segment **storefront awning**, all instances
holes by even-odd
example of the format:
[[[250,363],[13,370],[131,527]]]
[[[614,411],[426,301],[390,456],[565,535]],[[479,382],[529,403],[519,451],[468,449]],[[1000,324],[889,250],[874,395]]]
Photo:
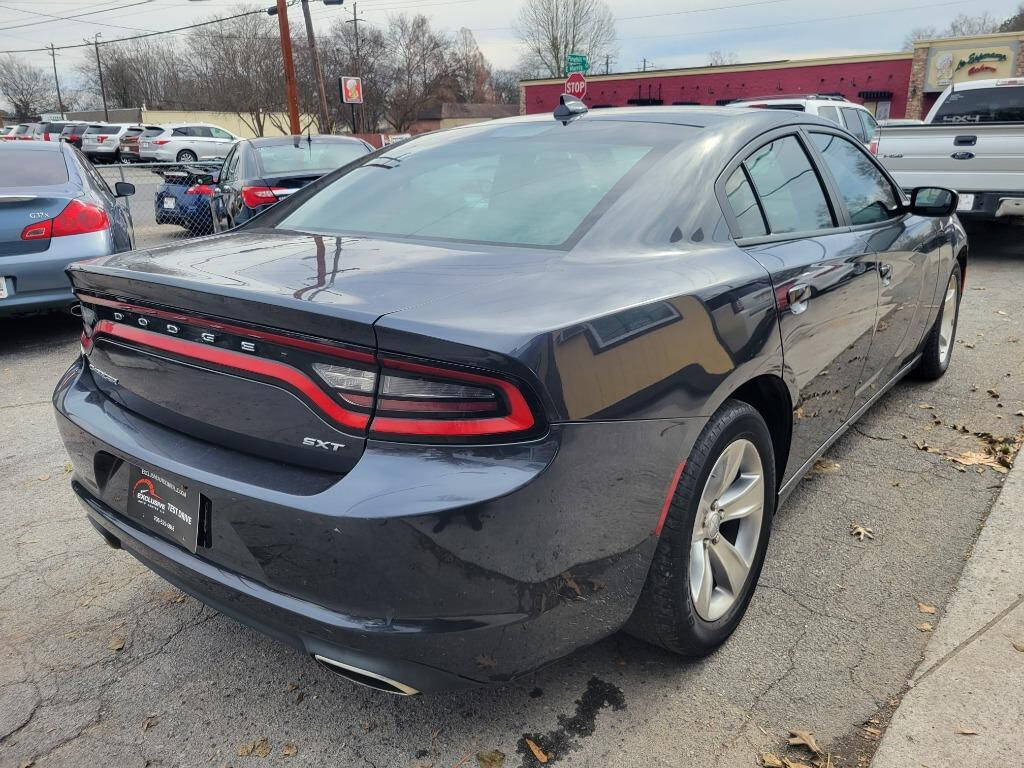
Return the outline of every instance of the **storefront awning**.
[[[857,94],[862,99],[870,101],[891,100],[893,96],[892,91],[881,90],[877,91],[862,91]]]

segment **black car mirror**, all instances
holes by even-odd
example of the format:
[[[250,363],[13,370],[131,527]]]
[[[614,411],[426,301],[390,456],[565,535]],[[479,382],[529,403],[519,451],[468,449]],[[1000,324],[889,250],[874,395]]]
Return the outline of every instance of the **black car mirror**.
[[[923,216],[938,217],[952,215],[956,211],[959,198],[957,193],[949,189],[938,187],[919,187],[912,190],[910,208],[911,213]]]
[[[136,191],[135,185],[129,182],[117,181],[114,186],[115,196],[120,198],[134,195]]]

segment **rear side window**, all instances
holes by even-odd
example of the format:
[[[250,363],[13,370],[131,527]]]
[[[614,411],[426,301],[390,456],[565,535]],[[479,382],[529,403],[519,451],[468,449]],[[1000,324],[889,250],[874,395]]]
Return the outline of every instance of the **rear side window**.
[[[956,91],[949,94],[938,110],[932,122],[939,123],[1024,122],[1024,87],[1008,86]]]
[[[210,128],[203,126],[196,126],[189,128],[189,135],[196,137],[212,138],[213,135]]]
[[[13,147],[0,153],[0,188],[10,188],[26,186],[44,186],[66,184],[69,177],[63,153],[58,151],[51,152],[22,150]]]
[[[850,141],[832,134],[812,133],[812,139],[836,181],[841,196],[849,212],[852,225],[885,221],[899,212],[900,204],[891,185],[864,152]]]
[[[833,227],[835,223],[825,194],[814,168],[796,137],[787,136],[775,140],[754,152],[744,163],[746,169],[762,205],[770,230],[772,234],[810,231]]]
[[[818,115],[823,118],[841,125],[838,110],[835,106],[822,106],[818,108]]]
[[[841,110],[846,127],[849,131],[859,138],[862,142],[866,142],[869,138],[865,131],[864,127],[858,115],[859,110],[852,108],[844,107]]]
[[[755,196],[742,167],[734,172],[725,183],[725,192],[731,208],[739,226],[739,237],[747,237],[762,236],[767,234],[767,229],[762,216]]]

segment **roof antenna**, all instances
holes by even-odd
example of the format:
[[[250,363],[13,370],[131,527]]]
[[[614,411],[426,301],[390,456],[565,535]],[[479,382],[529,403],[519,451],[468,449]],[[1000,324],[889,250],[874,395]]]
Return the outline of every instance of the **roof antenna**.
[[[559,96],[559,104],[555,109],[553,113],[553,117],[564,125],[588,112],[587,106],[579,99],[569,94],[564,93]]]

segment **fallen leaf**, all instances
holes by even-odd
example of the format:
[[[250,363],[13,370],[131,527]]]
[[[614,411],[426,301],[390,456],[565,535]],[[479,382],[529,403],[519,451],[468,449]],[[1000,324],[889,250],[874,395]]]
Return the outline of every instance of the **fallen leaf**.
[[[816,474],[832,474],[836,472],[840,469],[840,465],[836,462],[829,459],[819,459],[814,464],[811,471]]]
[[[300,687],[298,683],[290,682],[287,685],[287,687],[288,691],[292,691],[296,690]]]
[[[926,451],[930,450],[928,444],[923,440],[918,440],[913,443],[918,450]]]
[[[991,398],[995,399],[999,399],[1000,396],[997,390],[993,389],[989,389],[985,391]]]
[[[935,606],[922,602],[918,602],[917,605],[919,612],[923,614],[935,614],[937,610]]]
[[[282,748],[282,755],[287,756],[294,756],[298,750],[295,744],[290,742],[286,742]]]
[[[967,451],[961,454],[946,456],[949,461],[966,466],[987,466],[995,470],[1004,474],[1008,472],[1008,468],[1004,462],[998,457],[986,452],[974,451]]]
[[[113,651],[119,651],[123,649],[125,645],[125,639],[119,636],[115,636],[111,638],[108,644],[108,648]]]
[[[788,759],[784,759],[784,768],[812,768],[806,764],[794,761],[787,758]]]
[[[798,406],[794,411],[794,418],[799,420],[804,418],[804,410],[803,406]]]
[[[1013,415],[1024,417],[1024,410],[1019,410]]]
[[[1018,652],[1024,653],[1024,642],[1011,641],[1011,643],[1015,650],[1020,651]]]
[[[70,462],[66,462],[68,463],[65,463],[63,468],[65,473],[69,473],[73,471],[73,466]]]
[[[920,409],[933,410],[935,406],[925,403],[921,403],[917,405]]]
[[[267,738],[264,737],[242,745],[237,749],[237,755],[241,757],[252,755],[262,758],[266,758],[271,753],[271,747]]]
[[[141,724],[143,731],[146,731],[153,727],[158,721],[159,717],[159,713],[151,712],[146,715]]]
[[[46,481],[50,479],[50,474],[45,474],[38,476],[37,480],[42,481]]]
[[[958,735],[978,735],[978,731],[974,729],[970,728],[961,727],[957,727],[954,732]]]
[[[965,342],[964,346],[969,349],[974,349],[976,345],[972,342]]]
[[[762,753],[760,756],[761,765],[765,768],[785,768],[783,761],[778,757],[771,753]]]
[[[857,523],[852,523],[850,527],[850,535],[856,537],[860,541],[864,541],[865,538],[874,539],[873,529],[861,525]]]
[[[995,314],[1002,316],[1008,316],[1009,313],[1005,311],[1001,310],[995,310]]]
[[[541,749],[535,742],[528,738],[525,738],[526,743],[539,763],[546,764],[550,759],[550,755]]]
[[[791,730],[788,742],[791,746],[805,746],[814,753],[823,756],[824,752],[817,743],[813,733],[800,730]]]
[[[19,764],[19,768],[32,768],[35,764],[34,760],[29,759],[23,761]]]
[[[581,587],[571,574],[568,571],[560,574],[560,576],[564,584],[575,592],[577,596],[582,596],[583,592]]]
[[[499,750],[492,750],[484,752],[479,752],[476,756],[479,768],[501,768],[504,766],[506,755]]]
[[[933,625],[928,622],[921,622],[915,627],[922,632],[929,632],[933,631]]]
[[[475,663],[482,668],[493,668],[497,666],[497,661],[493,657],[481,655],[475,658]]]
[[[877,736],[881,735],[881,730],[875,727],[866,726],[862,729],[870,735]]]

